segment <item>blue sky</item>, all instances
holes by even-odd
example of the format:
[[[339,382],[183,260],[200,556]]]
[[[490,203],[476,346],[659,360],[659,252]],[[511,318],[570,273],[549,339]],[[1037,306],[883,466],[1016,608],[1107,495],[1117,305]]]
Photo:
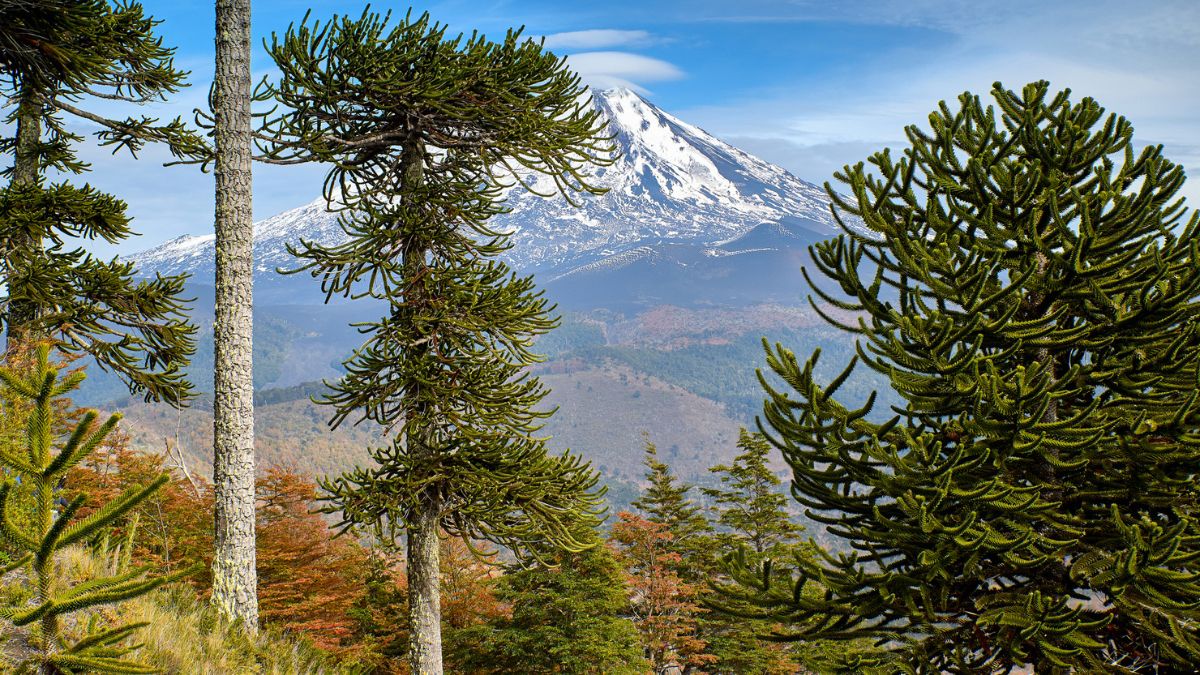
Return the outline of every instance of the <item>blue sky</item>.
[[[967,89],[983,95],[997,79],[1014,89],[1037,78],[1097,99],[1110,110],[1132,119],[1139,142],[1165,144],[1167,156],[1190,170],[1189,203],[1200,206],[1200,4],[1194,0],[1011,0],[1004,2],[933,0],[614,0],[584,4],[544,0],[451,0],[413,4],[457,31],[479,30],[499,36],[509,27],[524,25],[528,35],[541,36],[594,86],[630,85],[662,108],[812,182],[823,183],[838,168],[902,140],[904,125],[922,122],[938,103]],[[95,166],[87,180],[126,199],[141,236],[122,246],[125,251],[139,250],[180,235],[212,232],[212,178],[187,167],[162,168],[164,153],[150,149],[137,161],[89,148],[83,153]],[[159,30],[166,43],[178,47],[177,62],[192,73],[192,87],[153,112],[170,115],[185,113],[204,101],[212,71],[213,2],[143,0],[148,12],[164,20]],[[270,66],[260,39],[300,19],[308,8],[320,19],[336,13],[359,14],[365,3],[323,0],[253,0],[254,66],[262,76]],[[255,175],[255,219],[313,200],[320,188],[319,167],[259,167]],[[410,5],[376,1],[371,8],[403,13]]]

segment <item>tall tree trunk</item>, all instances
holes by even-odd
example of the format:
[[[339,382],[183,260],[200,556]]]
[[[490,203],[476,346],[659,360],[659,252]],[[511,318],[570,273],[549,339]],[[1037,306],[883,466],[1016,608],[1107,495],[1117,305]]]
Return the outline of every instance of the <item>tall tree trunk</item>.
[[[249,632],[257,631],[258,615],[255,537],[255,474],[252,361],[252,200],[250,118],[250,0],[216,0],[216,64],[214,90],[216,199],[215,204],[216,259],[214,345],[215,349],[214,410],[215,554],[213,564],[213,603],[230,619],[240,619]]]
[[[440,543],[439,539],[442,503],[439,487],[434,485],[426,489],[413,513],[409,515],[407,523],[407,576],[409,591],[410,644],[408,651],[413,675],[443,675],[441,631],[440,587]],[[422,233],[413,233],[405,243],[403,253],[404,303],[418,312],[428,308],[431,301],[425,286],[429,246]],[[401,161],[402,187],[406,190],[416,189],[424,182],[424,144],[415,130],[406,142]],[[429,411],[421,401],[420,384],[415,382],[406,387],[406,395],[412,402],[407,413],[409,423],[422,421]],[[409,452],[418,454],[432,452],[429,434],[418,431],[405,439]],[[408,358],[422,360],[430,353],[430,343],[423,341],[410,348]],[[409,426],[421,429],[421,424]]]
[[[10,183],[11,187],[31,186],[37,183],[40,171],[39,144],[41,133],[42,106],[32,89],[26,84],[21,90],[17,117],[16,140]],[[9,346],[27,337],[35,337],[28,334],[28,330],[37,317],[37,307],[33,302],[9,299],[3,318]],[[6,278],[10,278],[13,270],[20,266],[20,260],[29,256],[41,247],[41,242],[28,238],[18,238],[14,236],[9,239],[8,246],[4,253]]]
[[[1063,493],[1055,464],[1059,457],[1059,452],[1050,446],[1045,452],[1050,458],[1041,463],[1039,479],[1042,485],[1041,497],[1052,502],[1062,501]],[[1038,576],[1047,595],[1053,596],[1057,590],[1071,586],[1068,561],[1062,560],[1057,563],[1051,562]],[[1051,383],[1057,379],[1057,357],[1048,347],[1040,347],[1035,354],[1036,361],[1048,369]],[[1034,672],[1052,674],[1066,671],[1055,664],[1044,652],[1034,659]],[[1050,261],[1044,252],[1039,251],[1035,255],[1037,267],[1037,282],[1044,287]],[[1041,419],[1045,424],[1058,421],[1058,400],[1051,400]],[[1058,539],[1062,537],[1049,525],[1044,523],[1038,528],[1044,537]],[[1043,292],[1035,295],[1035,304],[1040,307],[1045,301]],[[1042,313],[1052,313],[1053,306],[1040,308]]]
[[[40,171],[39,143],[41,136],[41,105],[30,87],[26,84],[21,91],[17,117],[16,140],[10,186],[15,188],[37,184]],[[26,339],[37,339],[30,331],[31,326],[38,316],[35,303],[10,299],[3,316],[8,348]],[[42,243],[31,238],[18,238],[14,236],[9,239],[9,247],[4,251],[7,279],[20,264],[18,260],[32,254]],[[39,604],[47,602],[53,597],[54,561],[52,556],[44,564],[36,566],[38,581],[36,599]],[[40,620],[42,656],[49,656],[58,650],[58,622],[56,616],[46,615]],[[43,531],[47,531],[53,521],[52,498],[46,498],[43,493],[54,490],[49,480],[41,480],[36,488],[41,493],[39,517]],[[38,675],[53,675],[58,671],[52,664],[44,663],[38,666]]]
[[[37,147],[41,134],[42,105],[36,94],[29,85],[24,85],[21,90],[17,116],[16,145],[14,151],[14,162],[11,174],[11,186],[16,187],[35,184],[38,177],[40,160]]]
[[[414,675],[443,675],[441,634],[439,529],[440,521],[440,506],[436,503],[429,503],[418,513],[411,514],[407,529],[407,577],[409,588],[410,650],[410,664]]]

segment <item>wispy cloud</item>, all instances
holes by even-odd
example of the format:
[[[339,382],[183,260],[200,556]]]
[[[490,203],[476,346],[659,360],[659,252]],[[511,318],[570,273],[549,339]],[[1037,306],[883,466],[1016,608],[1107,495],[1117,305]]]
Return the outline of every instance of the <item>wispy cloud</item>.
[[[647,91],[642,84],[674,80],[684,77],[683,71],[673,64],[663,60],[626,52],[608,51],[597,51],[574,54],[567,57],[568,64],[591,86],[598,89],[614,87],[626,87],[643,93]]]
[[[867,0],[850,4],[795,2],[787,6],[795,20],[842,21],[927,27],[945,33],[945,40],[923,42],[917,55],[895,60],[887,53],[859,68],[852,77],[833,78],[791,87],[785,81],[771,91],[748,92],[740,98],[677,112],[717,133],[747,142],[807,179],[824,181],[835,167],[863,159],[870,153],[837,156],[870,143],[876,148],[903,143],[903,127],[911,123],[923,124],[940,99],[952,102],[964,89],[986,96],[995,80],[1014,90],[1033,80],[1048,79],[1053,89],[1071,88],[1075,99],[1090,95],[1111,111],[1127,116],[1134,124],[1138,141],[1164,144],[1167,156],[1198,173],[1200,161],[1196,140],[1200,124],[1200,72],[1195,67],[1200,51],[1200,3],[1164,0],[1133,10],[1112,0],[1054,3],[1019,0],[984,11],[959,11],[965,6],[948,0]],[[1200,202],[1200,180],[1193,179],[1184,190],[1191,203]],[[756,2],[750,0],[744,20],[752,19]]]
[[[649,32],[642,30],[591,29],[556,33],[545,36],[545,45],[548,49],[560,50],[584,49],[589,50],[619,47],[635,47],[644,46],[653,42],[654,38]]]
[[[840,3],[823,0],[742,0],[732,5],[726,0],[664,0],[677,18],[697,22],[720,23],[840,22],[888,26],[924,27],[958,34],[989,33],[1011,40],[1021,40],[1023,36],[1007,32],[1005,28],[1015,23],[1040,26],[1046,31],[1067,39],[1088,33],[1091,26],[1105,23],[1116,24],[1136,32],[1146,29],[1167,37],[1197,41],[1196,20],[1200,18],[1200,6],[1192,0],[1155,0],[1134,5],[1125,0],[1062,0],[1050,4],[1042,0],[1009,0],[1005,2],[967,3],[957,0],[858,0]],[[1068,26],[1072,35],[1067,35],[1061,30]]]

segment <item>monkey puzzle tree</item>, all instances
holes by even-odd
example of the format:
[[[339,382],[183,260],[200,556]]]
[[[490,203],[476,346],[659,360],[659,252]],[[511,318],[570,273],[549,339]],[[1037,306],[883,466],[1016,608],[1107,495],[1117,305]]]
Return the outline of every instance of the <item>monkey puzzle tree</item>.
[[[76,176],[89,168],[77,157],[75,147],[83,138],[67,125],[70,119],[100,126],[95,133],[100,145],[137,152],[147,143],[164,143],[179,161],[205,161],[208,146],[178,118],[164,124],[151,117],[112,118],[95,111],[93,103],[138,105],[161,99],[182,87],[185,74],[173,67],[172,52],[152,33],[158,22],[145,16],[139,3],[110,5],[106,0],[9,0],[0,4],[0,99],[11,134],[0,138],[0,152],[13,160],[4,171],[10,182],[0,193],[0,257],[6,290],[0,317],[9,338],[51,336],[65,352],[90,354],[102,368],[113,370],[127,382],[132,392],[144,392],[147,398],[178,404],[192,388],[180,371],[194,350],[194,328],[184,320],[181,310],[182,277],[163,277],[135,282],[131,264],[96,259],[79,248],[64,248],[72,237],[119,242],[131,234],[124,203],[89,187],[45,183],[47,171]]]
[[[9,477],[0,485],[0,532],[8,542],[24,554],[3,570],[3,574],[24,568],[34,589],[31,606],[6,608],[2,616],[16,626],[35,625],[32,654],[18,665],[43,675],[78,672],[153,673],[155,669],[124,658],[136,648],[122,643],[145,623],[104,628],[93,615],[82,638],[71,643],[59,620],[82,611],[128,600],[192,572],[191,568],[166,575],[148,578],[149,567],[128,568],[132,545],[132,524],[119,556],[124,561],[112,576],[87,580],[71,587],[64,587],[56,568],[62,548],[93,539],[108,526],[123,517],[165,484],[168,476],[162,475],[145,486],[133,485],[86,517],[76,517],[88,498],[81,494],[64,505],[58,504],[55,488],[70,470],[99,448],[121,417],[116,414],[100,425],[93,410],[84,415],[70,434],[59,434],[55,401],[79,385],[85,375],[78,371],[62,379],[49,362],[49,346],[41,345],[26,373],[0,367],[7,402],[3,415],[22,415],[27,423],[22,448],[6,447],[0,452],[0,464],[32,489],[34,512],[31,518],[14,514],[12,499],[17,483]],[[15,408],[14,401],[29,403],[27,407]]]
[[[371,298],[387,303],[385,317],[359,325],[367,340],[346,363],[347,372],[323,401],[335,407],[333,426],[351,417],[379,423],[391,432],[391,445],[371,451],[377,466],[357,469],[325,484],[346,526],[367,525],[384,540],[407,534],[412,670],[423,675],[441,673],[438,560],[439,529],[470,541],[483,539],[534,556],[548,544],[572,551],[588,546],[602,500],[595,472],[575,455],[551,456],[537,432],[548,413],[537,409],[546,389],[523,369],[540,358],[530,351],[532,339],[557,325],[531,278],[518,277],[494,257],[507,248],[507,236],[488,227],[488,218],[504,211],[503,192],[533,175],[545,176],[563,195],[594,192],[583,172],[588,164],[606,162],[611,150],[602,121],[585,98],[586,89],[562,61],[512,30],[498,43],[479,35],[451,37],[426,15],[390,24],[390,16],[365,12],[358,20],[345,17],[292,27],[268,47],[281,76],[258,95],[278,102],[282,112],[255,134],[268,161],[329,163],[324,193],[348,237],[343,244],[328,247],[302,241],[293,251],[327,294]]]
[[[994,85],[995,109],[968,93],[930,115],[930,131],[908,127],[909,146],[898,159],[886,150],[869,158],[878,175],[859,164],[836,174],[851,196],[832,194],[836,214],[860,217],[869,234],[843,224],[845,233],[812,249],[816,266],[841,292],[813,289],[826,302],[860,314],[856,324],[838,326],[859,336],[858,357],[830,384],[813,379],[817,352],[803,364],[782,345],[769,350],[768,364],[787,386],[767,384],[764,428],[793,469],[793,494],[835,535],[846,539],[856,554],[797,561],[795,585],[774,582],[773,575],[733,564],[744,597],[806,638],[875,638],[888,655],[847,667],[895,672],[1007,672],[1031,664],[1037,672],[1172,672],[1200,661],[1200,526],[1197,522],[1197,468],[1200,457],[1200,217],[1187,215],[1177,196],[1185,174],[1154,145],[1135,153],[1131,124],[1087,98],[1074,102],[1039,81],[1016,93]],[[858,408],[834,396],[859,359],[887,376],[906,403],[887,421],[868,420],[874,396]]]

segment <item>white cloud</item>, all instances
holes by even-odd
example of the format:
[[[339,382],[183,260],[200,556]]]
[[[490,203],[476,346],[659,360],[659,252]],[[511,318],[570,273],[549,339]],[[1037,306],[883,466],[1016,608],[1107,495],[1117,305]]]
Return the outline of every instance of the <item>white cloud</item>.
[[[631,53],[611,51],[599,51],[574,54],[567,57],[567,64],[591,86],[598,89],[604,89],[614,87],[626,87],[643,93],[647,92],[641,84],[680,79],[685,75],[678,67],[666,61]]]
[[[1031,31],[1059,38],[1060,43],[1088,36],[1096,25],[1108,25],[1111,29],[1139,38],[1198,43],[1200,36],[1195,29],[1200,17],[1200,5],[1192,0],[1146,0],[1137,4],[1124,0],[1016,0],[969,2],[958,0],[857,0],[839,3],[826,0],[741,0],[733,6],[726,0],[685,0],[671,3],[674,13],[682,20],[717,23],[840,22],[874,25],[922,27],[963,35],[988,35],[1015,42],[1029,40]],[[1026,33],[1013,33],[1009,28],[1018,23],[1026,29]]]
[[[1033,80],[1049,79],[1053,91],[1070,87],[1074,100],[1090,95],[1109,111],[1126,116],[1134,125],[1138,143],[1163,143],[1167,157],[1193,170],[1183,192],[1193,206],[1200,206],[1200,95],[1200,71],[1194,67],[1200,55],[1200,33],[1189,28],[1200,24],[1200,3],[1157,2],[1133,11],[1110,0],[1081,3],[1033,4],[1033,0],[1017,0],[1002,7],[956,11],[963,6],[943,0],[879,0],[854,4],[853,11],[830,4],[823,10],[814,3],[794,3],[795,20],[837,20],[931,28],[945,33],[945,39],[928,40],[899,57],[886,51],[851,74],[813,84],[782,82],[774,89],[679,112],[680,116],[722,135],[761,139],[757,146],[768,147],[771,139],[788,141],[787,149],[778,153],[801,178],[824,182],[830,173],[809,173],[866,159],[861,144],[871,141],[876,149],[904,143],[903,127],[915,123],[923,126],[940,99],[954,105],[957,95],[968,89],[988,102],[994,80],[1016,90]]]
[[[585,49],[597,49],[617,47],[643,46],[653,41],[651,34],[643,30],[590,29],[577,31],[561,32],[545,36],[545,48],[556,50]]]

